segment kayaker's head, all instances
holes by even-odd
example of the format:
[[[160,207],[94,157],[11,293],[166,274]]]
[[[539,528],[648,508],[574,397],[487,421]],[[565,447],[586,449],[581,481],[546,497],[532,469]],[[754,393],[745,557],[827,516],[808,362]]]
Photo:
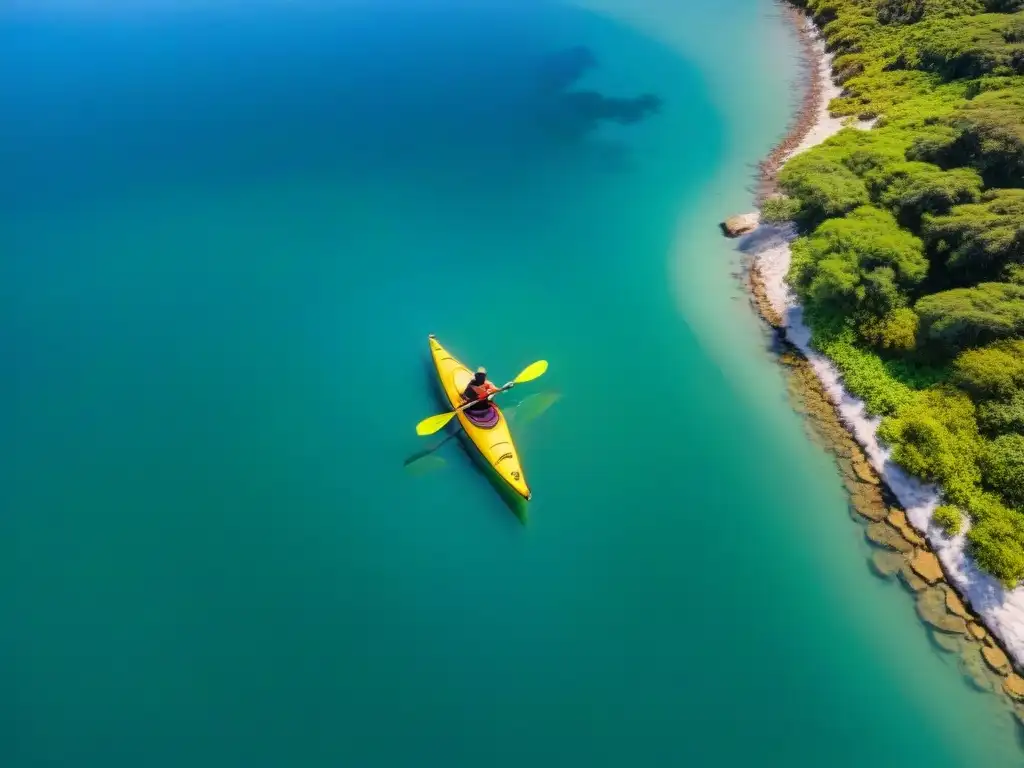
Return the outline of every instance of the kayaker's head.
[[[481,366],[477,370],[474,376],[474,384],[478,385],[482,385],[486,381],[487,373],[485,368]]]

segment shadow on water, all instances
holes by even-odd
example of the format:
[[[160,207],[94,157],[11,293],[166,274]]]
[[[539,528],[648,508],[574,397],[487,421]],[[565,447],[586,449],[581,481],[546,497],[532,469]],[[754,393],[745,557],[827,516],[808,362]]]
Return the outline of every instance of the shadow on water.
[[[551,136],[579,140],[607,122],[623,125],[632,125],[660,112],[663,105],[662,98],[649,92],[633,97],[610,97],[592,89],[570,89],[591,70],[598,66],[598,59],[592,50],[585,46],[577,45],[548,55],[541,63],[539,71],[539,89],[538,110],[541,121]],[[619,153],[625,149],[619,146]]]
[[[457,432],[448,427],[447,428],[452,431],[448,435],[433,445],[417,452],[409,456],[403,463],[405,467],[411,470],[419,467],[427,463],[432,459],[440,459],[442,464],[444,463],[442,458],[434,455],[440,448],[457,436]]]

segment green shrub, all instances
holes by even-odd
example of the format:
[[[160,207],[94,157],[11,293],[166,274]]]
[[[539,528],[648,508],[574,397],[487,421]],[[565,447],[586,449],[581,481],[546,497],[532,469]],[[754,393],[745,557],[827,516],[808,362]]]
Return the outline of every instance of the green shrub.
[[[843,218],[826,221],[811,234],[795,241],[789,279],[799,295],[806,301],[834,312],[851,313],[859,311],[880,319],[906,303],[904,291],[923,280],[928,268],[920,239],[900,229],[891,214],[864,205]]]
[[[984,570],[990,573],[1008,587],[1013,587],[1024,578],[1024,529],[1013,513],[993,499],[988,499],[990,513],[973,524],[968,533],[968,550],[979,566]],[[978,512],[982,505],[974,505],[971,510],[972,518],[978,519]]]
[[[772,224],[780,224],[792,221],[799,215],[801,208],[800,202],[783,195],[767,198],[762,204],[760,212],[762,222]]]
[[[839,162],[818,158],[810,153],[803,153],[787,163],[779,173],[778,182],[784,193],[799,204],[800,217],[807,223],[815,223],[831,217],[842,216],[856,208],[869,202],[869,195],[863,181]]]
[[[876,16],[881,24],[910,24],[915,23],[924,17],[925,7],[925,0],[879,0]]]
[[[1024,507],[1024,435],[1011,433],[1001,435],[986,445],[981,455],[982,480],[985,486],[999,494],[1013,506]]]
[[[1016,264],[1008,264],[1004,269],[1002,275],[1002,281],[1019,285],[1024,285],[1024,265]]]
[[[1024,434],[1024,391],[1017,391],[1006,401],[987,401],[979,404],[977,415],[980,429],[987,435],[992,436],[1013,432]]]
[[[862,399],[872,413],[884,415],[895,413],[912,399],[913,391],[905,384],[893,378],[878,356],[860,349],[848,338],[836,338],[818,344],[819,350],[833,361],[842,374],[845,387],[854,395]]]
[[[1021,73],[1024,69],[1020,45],[1006,40],[1004,32],[1015,21],[1010,17],[977,15],[955,18],[937,18],[910,26],[903,37],[902,48],[893,66],[903,69],[919,69],[936,73],[947,80],[959,78],[976,78],[989,73],[998,74]]]
[[[900,409],[895,415],[884,419],[877,432],[879,439],[892,446],[892,459],[909,472],[927,480],[945,484],[955,480],[970,486],[976,485],[981,478],[977,462],[982,445],[976,422],[974,405],[965,393],[950,388],[936,387],[916,394],[911,402]]]
[[[919,228],[923,214],[947,214],[953,206],[977,202],[981,195],[981,176],[972,169],[961,168],[945,171],[932,164],[905,161],[884,166],[869,174],[866,180],[874,201],[892,211],[899,219],[901,224],[913,230]]]
[[[948,152],[948,162],[960,165],[971,164],[981,172],[988,186],[1021,186],[1024,182],[1024,126],[1020,119],[1024,104],[1024,91],[1021,87],[1020,78],[1015,78],[1015,87],[989,90],[964,103],[951,118],[951,125],[961,133]]]
[[[955,536],[959,534],[963,526],[963,521],[962,514],[957,507],[949,505],[943,505],[936,508],[932,518],[948,536]]]
[[[915,349],[919,320],[917,315],[912,309],[901,307],[892,310],[881,318],[869,317],[863,320],[858,328],[858,332],[862,339],[875,348],[887,352],[905,352]]]
[[[998,280],[1009,268],[1024,261],[1024,189],[988,191],[980,203],[956,206],[945,215],[923,216],[922,237],[930,253],[943,262],[945,285],[964,286],[979,282]]]
[[[986,10],[991,12],[1008,13],[1013,13],[1024,8],[1024,0],[983,0],[983,4]]]
[[[921,322],[919,338],[948,353],[955,353],[968,348],[1019,335],[1024,331],[1024,286],[1002,283],[983,283],[976,287],[955,289],[923,297],[914,306]]]
[[[977,399],[1010,398],[1017,391],[1024,388],[1024,340],[1013,340],[999,343],[983,348],[964,351],[954,362],[953,382]]]

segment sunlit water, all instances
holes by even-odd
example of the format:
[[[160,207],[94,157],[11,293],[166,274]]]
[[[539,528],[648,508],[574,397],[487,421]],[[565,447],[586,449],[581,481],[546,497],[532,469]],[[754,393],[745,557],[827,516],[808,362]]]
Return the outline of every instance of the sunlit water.
[[[0,12],[0,278],[2,527],[0,765],[193,766],[858,765],[1003,766],[1021,762],[1015,727],[993,698],[973,693],[918,625],[908,595],[871,577],[833,465],[805,436],[748,306],[730,275],[737,257],[715,232],[717,219],[749,206],[750,167],[781,135],[791,112],[796,45],[776,9],[765,0],[433,3],[263,5],[257,10]],[[454,440],[410,469],[402,461],[432,443],[414,436],[413,424],[440,409],[425,369],[430,331],[470,365],[486,364],[501,382],[538,357],[551,361],[549,374],[509,395],[508,405],[534,392],[551,408],[523,407],[512,425],[535,495],[523,526]],[[587,45],[600,64],[574,87],[627,98],[650,92],[664,100],[661,115],[579,137],[553,127],[539,72],[552,52]]]

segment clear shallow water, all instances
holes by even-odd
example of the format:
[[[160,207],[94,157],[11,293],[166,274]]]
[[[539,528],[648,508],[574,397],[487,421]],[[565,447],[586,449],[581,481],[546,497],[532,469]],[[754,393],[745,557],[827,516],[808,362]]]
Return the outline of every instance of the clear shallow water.
[[[904,594],[871,578],[832,465],[804,436],[749,313],[728,276],[734,256],[713,231],[716,218],[750,204],[742,189],[755,162],[784,129],[795,68],[786,31],[767,3],[594,3],[590,5],[398,5],[162,15],[2,17],[0,236],[3,424],[0,604],[7,606],[0,658],[8,688],[0,729],[4,765],[509,765],[534,764],[1015,765],[1022,759],[1012,722],[933,651]],[[411,427],[438,408],[424,375],[428,331],[473,365],[484,363],[502,380],[541,356],[553,366],[529,391],[562,395],[549,412],[513,427],[536,495],[524,528],[453,442],[436,453],[443,466],[419,476],[403,469],[402,459],[424,446]],[[662,116],[573,143],[538,127],[536,70],[547,52],[587,44],[603,65],[584,82],[613,96],[655,92],[666,101]],[[658,399],[656,412],[637,407],[638,394]]]

